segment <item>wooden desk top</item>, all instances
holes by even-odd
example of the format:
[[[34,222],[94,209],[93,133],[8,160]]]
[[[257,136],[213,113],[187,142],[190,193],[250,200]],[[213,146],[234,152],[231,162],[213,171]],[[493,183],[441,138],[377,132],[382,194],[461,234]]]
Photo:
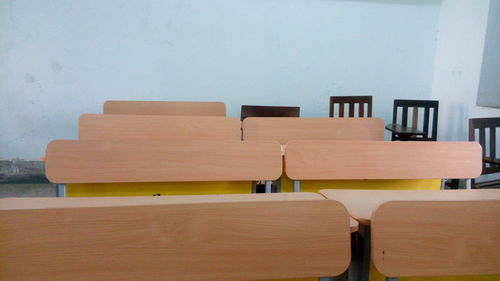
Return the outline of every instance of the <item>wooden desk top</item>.
[[[398,124],[389,124],[385,126],[386,129],[399,135],[426,135],[427,133],[423,131],[410,127],[405,127]]]
[[[500,200],[500,190],[495,190],[491,189],[487,190],[353,190],[331,189],[326,189],[318,191],[328,199],[336,200],[344,204],[351,216],[361,224],[366,225],[370,225],[372,213],[377,207],[383,203],[390,201],[399,201],[403,200],[414,201],[451,201],[474,200]]]

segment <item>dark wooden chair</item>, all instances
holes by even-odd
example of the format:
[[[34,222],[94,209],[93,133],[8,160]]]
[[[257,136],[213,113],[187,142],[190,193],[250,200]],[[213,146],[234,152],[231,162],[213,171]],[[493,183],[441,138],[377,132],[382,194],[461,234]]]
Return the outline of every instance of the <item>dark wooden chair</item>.
[[[500,156],[496,149],[499,141],[496,137],[496,129],[500,127],[500,117],[493,118],[473,118],[469,119],[469,141],[474,141],[479,142],[483,149],[482,175],[488,174],[499,173],[500,171]],[[500,178],[495,180],[491,180],[473,183],[473,186],[477,188],[491,188],[493,187],[500,188]],[[476,137],[476,132],[478,132],[478,137]]]
[[[268,106],[246,105],[242,105],[241,110],[241,121],[248,117],[300,117],[300,107],[286,106]]]
[[[355,111],[355,104],[359,104],[358,115],[357,117],[372,117],[372,96],[330,96],[330,104],[329,117],[335,117],[335,104],[339,104],[338,117],[354,117]],[[345,104],[349,104],[348,116],[345,116]],[[365,104],[367,105],[366,116],[365,115]]]
[[[392,140],[394,141],[398,140],[405,141],[436,141],[437,137],[438,117],[439,101],[427,100],[407,100],[395,99],[393,109],[393,119],[392,124],[387,125],[385,128],[392,132]],[[423,108],[424,112],[422,129],[420,129],[418,124],[420,108]],[[409,108],[413,108],[411,125],[408,124],[408,116]],[[397,123],[398,112],[398,108],[402,108],[402,114],[401,123]],[[432,109],[432,128],[430,128],[431,111]]]

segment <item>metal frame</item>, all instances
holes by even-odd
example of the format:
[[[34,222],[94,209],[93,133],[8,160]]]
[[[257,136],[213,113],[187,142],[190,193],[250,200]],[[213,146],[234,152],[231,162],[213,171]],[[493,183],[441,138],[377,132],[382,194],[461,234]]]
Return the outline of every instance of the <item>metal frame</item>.
[[[56,197],[66,197],[66,185],[64,184],[56,184]]]

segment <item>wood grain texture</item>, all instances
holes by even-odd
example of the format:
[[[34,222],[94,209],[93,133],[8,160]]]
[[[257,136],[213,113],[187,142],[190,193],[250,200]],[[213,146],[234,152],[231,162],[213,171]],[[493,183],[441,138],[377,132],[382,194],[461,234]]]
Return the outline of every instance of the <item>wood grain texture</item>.
[[[378,118],[246,118],[243,122],[243,140],[273,140],[284,144],[292,140],[383,140],[384,125],[382,120]]]
[[[473,142],[400,142],[366,141],[294,141],[288,143],[285,149],[286,174],[292,179],[307,180],[354,179],[422,179],[445,178],[477,178],[481,172],[481,146]]]
[[[325,189],[318,192],[328,199],[336,200],[344,204],[352,217],[362,224],[366,225],[370,225],[373,211],[380,205],[390,201],[401,201],[405,200],[410,201],[459,201],[482,200],[500,200],[500,190],[491,189],[475,190],[370,190],[330,189]]]
[[[350,244],[349,217],[344,207],[336,201],[322,200],[304,200],[276,201],[236,202],[229,201],[222,203],[205,202],[170,204],[159,204],[134,206],[102,205],[98,207],[48,208],[42,209],[0,210],[0,280],[77,280],[181,280],[256,280],[338,275],[346,269],[350,260]]]
[[[104,114],[122,114],[145,115],[167,115],[190,116],[226,116],[226,105],[222,102],[195,102],[183,101],[179,102],[169,101],[119,101],[113,100],[104,102],[103,110]]]
[[[275,180],[281,176],[282,168],[281,146],[275,142],[237,141],[87,141],[55,140],[48,144],[46,151],[46,176],[50,181],[60,183],[90,183],[123,182],[220,181]]]
[[[476,275],[491,274],[500,274],[500,223],[498,219],[500,215],[500,200],[488,201],[421,201],[417,202],[407,201],[394,201],[385,203],[375,210],[372,221],[372,259],[375,266],[383,275],[395,277],[426,276]]]
[[[191,140],[241,140],[241,122],[236,118],[219,117],[181,116],[128,115],[103,114],[85,114],[80,116],[79,123],[79,138],[83,140],[182,140],[186,139]]]

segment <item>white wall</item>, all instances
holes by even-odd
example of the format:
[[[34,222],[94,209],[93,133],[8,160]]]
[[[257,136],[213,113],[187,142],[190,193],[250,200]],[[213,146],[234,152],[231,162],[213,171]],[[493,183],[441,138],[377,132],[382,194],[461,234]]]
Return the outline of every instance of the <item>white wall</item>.
[[[77,138],[77,117],[83,113],[99,113],[106,99],[175,100],[217,100],[227,102],[229,116],[239,116],[240,104],[300,105],[303,116],[328,116],[328,95],[374,95],[374,115],[390,122],[393,98],[431,99],[434,59],[440,0],[237,0],[143,0],[70,0],[3,0],[0,4],[0,158],[22,158],[35,159],[42,155],[46,144],[53,139]]]
[[[491,0],[490,5],[485,40],[484,53],[482,61],[481,75],[479,84],[477,105],[479,105],[500,108],[500,0]]]
[[[441,7],[439,19],[439,30],[435,61],[434,80],[432,94],[432,98],[440,101],[438,140],[467,140],[468,132],[468,119],[476,117],[500,117],[500,109],[481,107],[476,105],[483,55],[490,0],[444,0]],[[491,0],[496,2],[500,0]]]

